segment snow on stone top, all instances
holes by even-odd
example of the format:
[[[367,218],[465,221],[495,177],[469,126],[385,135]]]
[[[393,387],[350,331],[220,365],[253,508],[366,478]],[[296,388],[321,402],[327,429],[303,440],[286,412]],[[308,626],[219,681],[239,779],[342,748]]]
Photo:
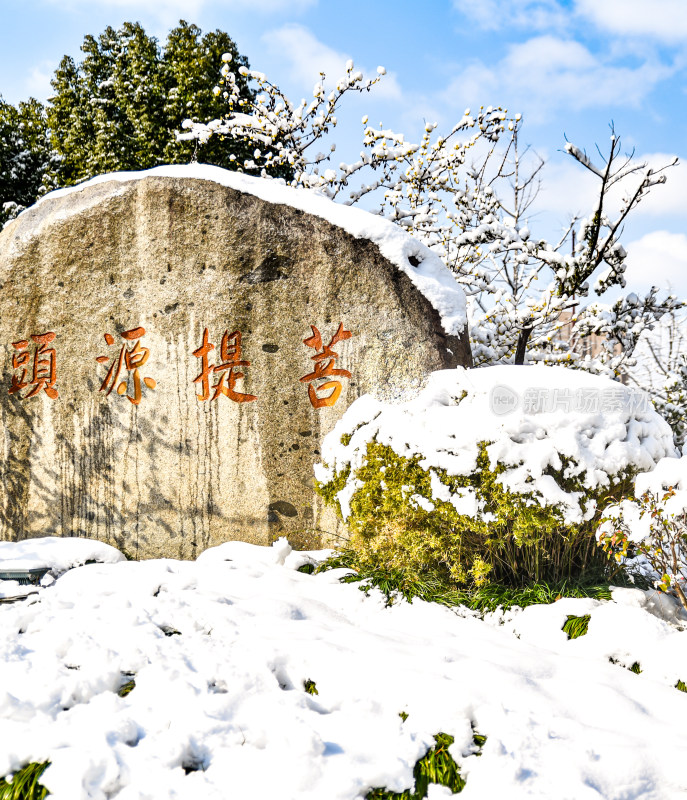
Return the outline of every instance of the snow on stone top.
[[[343,229],[356,238],[365,238],[377,245],[382,255],[404,272],[439,313],[445,332],[450,335],[459,335],[464,329],[467,319],[465,295],[450,271],[436,254],[397,225],[388,220],[361,209],[336,203],[317,190],[289,187],[279,180],[258,178],[204,164],[160,166],[149,170],[134,172],[119,172],[100,175],[79,185],[57,190],[41,198],[32,209],[51,199],[62,197],[102,183],[113,182],[125,183],[150,177],[162,177],[210,181],[259,198],[267,202],[286,205],[321,218]],[[410,257],[420,263],[416,266],[410,263]]]
[[[325,549],[307,551],[303,550],[295,551],[290,545],[286,537],[279,537],[270,547],[266,547],[245,542],[233,540],[208,548],[196,558],[196,562],[205,565],[219,564],[226,562],[233,562],[237,564],[259,564],[264,567],[275,566],[284,566],[290,569],[298,569],[301,565],[309,564],[314,565],[333,555],[335,550]]]
[[[230,561],[238,563],[260,563],[264,565],[284,565],[286,559],[293,550],[285,537],[281,537],[269,547],[264,547],[241,541],[228,541],[208,549],[199,555],[197,559],[198,563],[220,563],[226,561]]]
[[[115,548],[97,540],[74,537],[48,537],[26,539],[18,542],[0,541],[0,570],[26,570],[46,567],[57,575],[73,567],[83,565],[89,561],[101,563],[114,563],[125,560],[125,556]]]
[[[367,443],[374,439],[408,458],[420,453],[423,469],[443,469],[452,475],[468,475],[476,469],[479,442],[490,442],[487,450],[492,466],[498,463],[509,465],[499,480],[512,491],[526,494],[535,490],[544,504],[560,506],[568,522],[578,523],[595,512],[591,505],[583,515],[579,492],[566,492],[546,470],[560,470],[567,458],[566,476],[576,476],[589,488],[609,485],[608,476],[621,473],[630,468],[650,471],[663,457],[676,455],[671,430],[643,394],[611,380],[562,367],[509,365],[467,370],[460,368],[435,372],[417,398],[401,404],[387,404],[365,395],[354,402],[324,441],[321,464],[315,466],[316,479],[326,483],[349,463],[352,467],[349,481],[338,497],[344,516],[356,487],[355,474],[365,455]],[[464,489],[460,497],[444,497],[448,489],[435,478],[432,482],[433,497],[452,502],[461,513],[473,515],[480,512],[477,498]],[[347,446],[340,443],[343,434],[352,434]]]

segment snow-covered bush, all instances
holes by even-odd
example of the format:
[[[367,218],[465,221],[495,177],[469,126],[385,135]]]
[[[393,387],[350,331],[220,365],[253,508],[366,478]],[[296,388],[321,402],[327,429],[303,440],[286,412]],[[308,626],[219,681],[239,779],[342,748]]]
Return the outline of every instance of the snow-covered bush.
[[[454,583],[479,585],[491,579],[503,581],[554,580],[577,573],[606,556],[595,544],[595,523],[605,504],[628,494],[635,473],[653,468],[662,457],[676,455],[670,429],[645,396],[608,379],[558,367],[498,366],[475,370],[458,369],[435,372],[416,398],[397,405],[385,404],[366,395],[355,402],[323,443],[323,463],[316,466],[317,491],[336,508],[350,530],[349,546],[357,555],[359,565],[400,569],[413,576],[431,576]]]
[[[604,513],[597,531],[599,542],[617,561],[653,580],[661,590],[673,592],[687,610],[686,586],[687,574],[687,455],[679,459],[673,458],[662,459],[654,470],[637,475],[635,482],[635,496],[608,507]]]

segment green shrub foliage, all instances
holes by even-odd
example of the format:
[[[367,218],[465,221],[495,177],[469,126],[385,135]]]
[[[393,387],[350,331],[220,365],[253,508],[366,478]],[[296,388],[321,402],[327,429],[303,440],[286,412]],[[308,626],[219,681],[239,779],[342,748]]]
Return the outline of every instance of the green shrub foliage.
[[[429,784],[433,783],[448,787],[455,794],[461,793],[465,785],[465,779],[461,776],[458,766],[449,753],[448,749],[455,739],[450,735],[445,733],[439,733],[434,737],[436,744],[416,763],[413,773],[415,784],[415,791],[407,790],[400,793],[390,791],[385,788],[373,788],[366,796],[366,800],[422,800],[427,797]],[[480,749],[486,740],[484,736],[475,737],[475,743]]]
[[[597,504],[597,515],[582,524],[566,524],[560,509],[540,502],[533,487],[532,493],[522,494],[509,491],[497,480],[506,467],[499,465],[492,469],[486,452],[487,442],[480,442],[476,470],[471,475],[455,476],[433,467],[432,472],[453,494],[464,488],[473,489],[484,509],[474,517],[459,513],[451,502],[436,499],[431,492],[432,474],[421,466],[421,456],[406,457],[398,455],[391,447],[372,441],[367,444],[366,457],[354,476],[357,487],[350,502],[351,513],[346,520],[350,535],[347,547],[354,556],[352,564],[361,569],[401,570],[411,581],[433,577],[445,584],[479,587],[493,581],[511,585],[524,585],[533,582],[571,580],[590,569],[604,570],[612,560],[596,546],[594,531],[599,512],[610,500],[612,491],[621,494],[629,492],[629,476],[618,477],[609,487],[592,491],[584,487],[579,479],[565,476],[565,462],[559,470],[549,469],[549,474],[568,492],[582,492],[584,508],[593,501]],[[317,483],[317,491],[342,515],[337,495],[351,479],[350,467],[345,467],[327,483]]]
[[[587,634],[591,615],[576,616],[572,615],[568,615],[567,619],[563,626],[562,630],[567,634],[569,639],[575,639]]]
[[[0,800],[44,800],[49,794],[47,790],[39,781],[42,774],[48,766],[50,762],[30,763],[15,773],[9,781],[4,778],[0,778]]]

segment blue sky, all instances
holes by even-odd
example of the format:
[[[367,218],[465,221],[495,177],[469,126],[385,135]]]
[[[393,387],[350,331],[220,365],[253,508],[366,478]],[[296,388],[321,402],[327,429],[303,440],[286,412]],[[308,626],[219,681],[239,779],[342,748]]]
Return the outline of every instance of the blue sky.
[[[11,103],[32,95],[44,101],[50,94],[49,78],[64,53],[79,59],[84,34],[99,34],[108,24],[117,27],[125,20],[136,20],[161,40],[181,17],[205,30],[219,28],[228,32],[251,63],[294,97],[308,96],[321,68],[334,79],[341,74],[347,57],[371,74],[380,63],[390,73],[376,91],[343,108],[340,118],[352,121],[341,130],[338,149],[355,153],[361,113],[414,138],[427,119],[448,130],[468,106],[499,105],[524,115],[523,139],[547,160],[538,214],[529,224],[535,235],[553,236],[570,213],[588,210],[592,183],[562,150],[566,137],[591,153],[595,144],[606,150],[612,120],[625,148],[658,165],[676,156],[687,160],[687,115],[685,90],[687,71],[687,0],[405,0],[373,2],[325,0],[26,0],[3,3],[3,25],[0,31],[0,93]],[[653,282],[670,285],[682,296],[687,296],[687,166],[679,165],[636,213],[622,239],[630,254],[628,277],[634,288],[646,288]]]

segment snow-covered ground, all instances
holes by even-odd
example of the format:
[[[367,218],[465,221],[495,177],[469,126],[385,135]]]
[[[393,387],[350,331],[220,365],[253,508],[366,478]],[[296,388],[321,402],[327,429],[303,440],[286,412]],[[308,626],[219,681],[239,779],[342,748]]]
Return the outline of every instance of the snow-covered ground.
[[[465,800],[505,798],[653,800],[687,797],[687,772],[685,768],[687,695],[673,687],[678,679],[687,680],[687,621],[666,596],[616,589],[612,601],[569,600],[486,616],[417,601],[386,607],[383,596],[340,583],[341,569],[311,576],[297,571],[298,565],[324,554],[297,555],[282,539],[270,549],[232,542],[206,552],[195,562],[165,560],[87,564],[73,568],[26,599],[0,607],[0,775],[8,775],[30,761],[52,761],[42,780],[56,800],[116,798],[120,800],[309,798],[352,800],[381,785],[397,791],[413,786],[412,768],[441,731],[456,737],[450,751],[467,781]],[[592,614],[588,634],[572,641],[560,630],[568,615]],[[42,547],[42,559],[57,568],[72,557],[59,552],[75,540],[51,540]],[[488,737],[480,756],[475,753],[473,731]],[[447,788],[432,786],[429,800],[451,796]],[[133,677],[136,687],[123,698],[116,691]],[[307,680],[316,682],[317,696],[303,690]],[[642,666],[640,676],[625,669],[636,661]],[[3,545],[2,560],[12,558],[10,545]]]
[[[115,548],[97,540],[76,537],[70,538],[44,537],[15,542],[0,542],[0,575],[15,572],[26,577],[31,570],[42,570],[47,567],[49,571],[40,578],[40,587],[49,586],[63,573],[76,566],[82,566],[92,562],[101,563],[114,563],[125,560],[124,555]],[[38,587],[32,582],[26,583],[6,579],[0,581],[0,602],[38,592]]]

